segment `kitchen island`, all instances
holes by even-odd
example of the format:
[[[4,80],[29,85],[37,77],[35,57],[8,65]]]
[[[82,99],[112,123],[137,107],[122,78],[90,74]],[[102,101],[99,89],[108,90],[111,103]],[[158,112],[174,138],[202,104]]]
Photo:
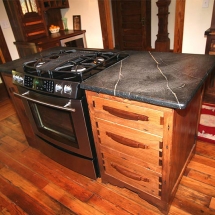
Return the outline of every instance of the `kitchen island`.
[[[108,183],[127,188],[135,192],[141,197],[157,207],[164,213],[168,213],[169,207],[174,196],[181,178],[188,163],[195,151],[199,113],[201,105],[205,81],[214,68],[215,64],[215,57],[203,55],[144,52],[128,52],[130,56],[118,63],[104,70],[98,74],[81,83],[81,88],[86,90],[87,99],[89,108],[92,127],[101,174],[102,182]]]
[[[167,213],[172,200],[177,189],[177,186],[192,155],[195,151],[198,121],[205,81],[215,66],[215,56],[185,54],[138,52],[128,51],[130,56],[81,83],[81,88],[85,89],[88,101],[94,138],[101,174],[102,181],[105,183],[111,183],[120,187],[125,187],[137,193],[142,198],[159,207],[163,212]],[[28,142],[35,142],[30,145],[36,145],[35,136],[21,100],[13,95],[17,88],[12,83],[11,73],[13,69],[23,73],[23,63],[38,57],[42,55],[45,56],[51,52],[68,49],[70,48],[56,47],[56,48],[0,65],[0,71],[2,75],[15,106]]]

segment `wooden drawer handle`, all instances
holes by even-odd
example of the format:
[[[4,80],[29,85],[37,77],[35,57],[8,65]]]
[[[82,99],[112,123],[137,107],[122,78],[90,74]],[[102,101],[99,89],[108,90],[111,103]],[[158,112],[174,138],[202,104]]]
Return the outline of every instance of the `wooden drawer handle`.
[[[103,106],[103,109],[113,115],[118,117],[131,120],[135,120],[148,121],[148,116],[138,114],[129,112],[127,111],[121,110],[114,108],[106,106]]]
[[[110,132],[106,132],[107,137],[108,136],[115,141],[123,145],[130,146],[128,147],[139,148],[146,149],[150,148],[148,146],[133,140],[123,137],[120,136],[112,133]]]
[[[123,168],[118,166],[118,165],[111,163],[111,166],[117,171],[121,174],[134,180],[140,181],[149,182],[149,179],[145,178],[142,178],[141,176],[127,170]]]

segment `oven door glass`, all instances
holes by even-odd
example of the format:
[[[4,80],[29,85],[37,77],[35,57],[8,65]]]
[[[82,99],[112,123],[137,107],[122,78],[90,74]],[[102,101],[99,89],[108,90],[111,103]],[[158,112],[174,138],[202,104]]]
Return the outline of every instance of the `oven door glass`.
[[[29,102],[31,109],[37,128],[39,132],[40,133],[49,137],[57,141],[76,148],[79,148],[76,138],[73,125],[71,113],[70,112],[57,109],[43,105],[32,102]]]
[[[79,100],[70,100],[65,98],[61,98],[50,96],[44,95],[36,92],[30,91],[25,94],[22,88],[18,90],[21,94],[21,96],[23,101],[28,115],[31,121],[35,134],[50,144],[54,145],[63,149],[70,152],[89,157],[89,158],[93,157],[91,148],[92,135],[89,135],[89,129],[90,123],[86,118],[86,114],[87,110],[84,109],[84,105],[85,99],[83,98]]]

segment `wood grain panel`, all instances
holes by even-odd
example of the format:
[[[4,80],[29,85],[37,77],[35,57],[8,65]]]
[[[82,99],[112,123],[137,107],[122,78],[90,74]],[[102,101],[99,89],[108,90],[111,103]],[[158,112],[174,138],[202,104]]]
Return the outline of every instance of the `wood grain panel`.
[[[185,8],[186,0],[177,0],[176,2],[175,19],[174,39],[174,43],[173,52],[177,53],[181,53],[182,52],[183,38],[184,24]]]

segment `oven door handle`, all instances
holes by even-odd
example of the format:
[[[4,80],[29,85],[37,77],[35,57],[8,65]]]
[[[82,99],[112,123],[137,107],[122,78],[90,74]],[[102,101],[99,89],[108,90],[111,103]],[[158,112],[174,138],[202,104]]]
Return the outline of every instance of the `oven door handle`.
[[[71,100],[69,100],[69,102],[62,107],[62,106],[53,105],[48,103],[36,100],[26,96],[24,95],[29,95],[29,91],[26,92],[22,94],[19,94],[15,92],[13,92],[14,95],[25,99],[30,101],[44,105],[51,107],[57,108],[58,109],[65,110],[73,112],[77,111],[73,108],[66,108],[70,106],[71,106]]]

